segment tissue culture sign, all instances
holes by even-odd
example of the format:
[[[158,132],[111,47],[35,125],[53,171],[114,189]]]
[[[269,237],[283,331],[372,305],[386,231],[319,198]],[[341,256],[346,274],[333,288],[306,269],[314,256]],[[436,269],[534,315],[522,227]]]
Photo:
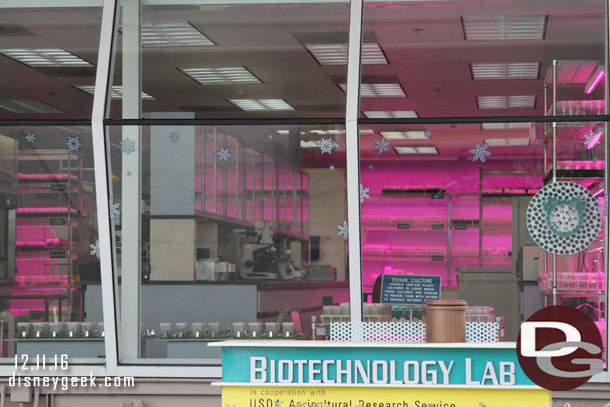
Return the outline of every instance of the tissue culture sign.
[[[381,302],[385,304],[420,305],[429,300],[436,300],[440,299],[441,282],[441,276],[406,275],[388,274],[382,276]]]

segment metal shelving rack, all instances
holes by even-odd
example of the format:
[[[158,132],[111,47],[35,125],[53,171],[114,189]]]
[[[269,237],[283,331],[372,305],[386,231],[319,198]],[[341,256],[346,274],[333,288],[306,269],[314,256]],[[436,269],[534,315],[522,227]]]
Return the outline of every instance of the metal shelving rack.
[[[66,237],[43,242],[24,241],[18,248],[17,261],[18,269],[20,261],[43,260],[45,264],[54,267],[55,275],[47,273],[44,269],[39,273],[19,276],[19,270],[16,275],[16,280],[23,279],[28,294],[35,294],[37,283],[44,287],[44,294],[62,295],[66,300],[67,311],[71,320],[73,312],[82,310],[81,305],[75,306],[74,302],[83,300],[78,294],[79,288],[74,277],[77,265],[82,256],[83,244],[83,187],[82,158],[80,153],[66,150],[20,150],[18,157],[18,188],[17,233],[19,239],[19,230],[25,231],[29,228],[67,228],[61,235]],[[58,313],[61,321],[63,310],[59,308]],[[50,230],[45,230],[42,234],[46,237]]]

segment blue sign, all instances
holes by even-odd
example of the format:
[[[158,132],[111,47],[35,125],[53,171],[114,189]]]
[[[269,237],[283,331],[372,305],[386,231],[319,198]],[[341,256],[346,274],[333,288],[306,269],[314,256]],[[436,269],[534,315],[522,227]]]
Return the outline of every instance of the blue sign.
[[[441,282],[441,276],[409,275],[387,274],[382,276],[381,299],[381,303],[388,304],[420,305],[429,300],[436,300],[440,299]]]

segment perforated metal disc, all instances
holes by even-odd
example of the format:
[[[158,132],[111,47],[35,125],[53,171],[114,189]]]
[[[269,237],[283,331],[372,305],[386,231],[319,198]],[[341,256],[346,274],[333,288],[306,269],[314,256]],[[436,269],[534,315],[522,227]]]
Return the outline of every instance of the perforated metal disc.
[[[589,190],[578,184],[571,182],[559,181],[543,187],[532,199],[528,207],[526,218],[527,228],[535,243],[548,252],[560,255],[568,255],[581,252],[591,245],[600,232],[602,222],[599,207],[597,200]]]

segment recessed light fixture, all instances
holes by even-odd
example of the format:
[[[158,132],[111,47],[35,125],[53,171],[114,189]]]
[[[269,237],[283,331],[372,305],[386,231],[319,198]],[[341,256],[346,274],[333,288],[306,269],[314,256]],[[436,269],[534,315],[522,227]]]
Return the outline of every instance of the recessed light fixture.
[[[90,63],[62,49],[55,48],[53,49],[1,49],[0,54],[2,54],[32,67],[88,67],[92,66]]]
[[[425,134],[425,131],[382,131],[381,134],[386,140],[428,140]]]
[[[471,63],[471,71],[474,80],[487,80],[510,79],[537,79],[539,75],[539,71],[540,63],[536,62],[521,62],[519,63]]]
[[[481,126],[483,130],[488,130],[509,129],[529,129],[530,127],[530,123],[526,122],[522,122],[524,123],[481,123]]]
[[[500,147],[504,146],[508,147],[513,146],[529,146],[530,142],[529,138],[488,138],[490,139],[485,139],[485,143],[491,146]]]
[[[229,99],[229,103],[230,102],[238,107],[244,111],[296,111],[292,106],[282,99]]]
[[[311,53],[320,65],[347,65],[348,53],[348,44],[305,44],[305,46]],[[389,64],[379,44],[375,43],[363,43],[361,61],[362,64]]]
[[[8,110],[14,113],[20,114],[31,113],[44,113],[42,114],[51,113],[66,113],[54,107],[38,101],[36,100],[0,100],[0,109]]]
[[[547,15],[513,15],[509,16],[462,16],[462,22],[465,40],[529,40],[544,39],[545,35],[547,19]]]
[[[112,85],[112,92],[111,99],[123,99],[123,87],[120,85]],[[87,93],[93,95],[95,90],[95,85],[84,85],[75,87]],[[155,98],[145,92],[141,92],[141,100],[155,100]]]
[[[175,46],[179,47],[196,46],[213,46],[217,45],[189,22],[177,22],[175,23],[154,24],[148,23],[143,23],[141,31],[142,41],[142,47],[166,47]]]
[[[395,151],[399,154],[438,154],[438,150],[433,146],[425,146],[423,147],[394,147]]]
[[[218,68],[177,68],[198,82],[203,85],[241,84],[248,84],[263,83],[245,67],[220,67]]]
[[[519,108],[535,108],[535,95],[514,95],[512,96],[477,96],[477,102],[479,109],[496,109]]]
[[[319,148],[318,143],[312,140],[301,140],[300,143],[300,147],[304,149],[315,148]]]
[[[364,111],[363,113],[366,117],[370,119],[384,118],[418,118],[417,112],[413,111]]]
[[[360,97],[407,97],[400,84],[398,83],[365,83],[360,85]],[[345,93],[346,91],[346,84],[338,84]]]

